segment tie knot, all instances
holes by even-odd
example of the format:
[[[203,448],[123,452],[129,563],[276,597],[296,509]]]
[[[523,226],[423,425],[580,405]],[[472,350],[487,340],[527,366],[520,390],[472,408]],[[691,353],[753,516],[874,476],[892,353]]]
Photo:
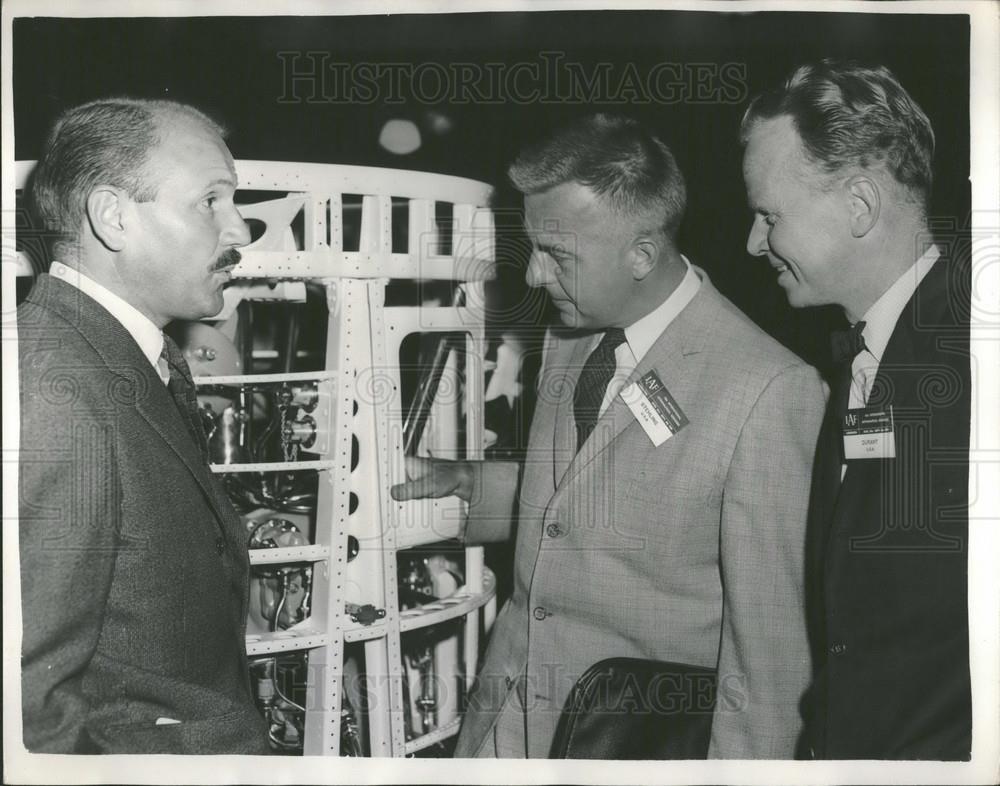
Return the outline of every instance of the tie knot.
[[[174,340],[168,335],[163,333],[163,346],[161,350],[160,356],[166,363],[170,372],[171,379],[176,376],[185,383],[185,385],[193,386],[190,368],[181,350]]]
[[[164,332],[163,337],[163,344],[160,355],[172,367],[182,370],[187,367],[187,363],[181,350],[174,340]]]
[[[593,430],[600,415],[601,407],[608,385],[616,370],[615,351],[616,347],[625,342],[625,334],[623,329],[615,327],[607,330],[599,343],[586,360],[574,392],[574,411],[577,428],[577,448],[581,446]]]
[[[866,349],[865,339],[862,332],[866,324],[864,321],[858,321],[849,330],[834,331],[831,335],[831,345],[834,362],[850,362],[862,351]]]
[[[613,327],[607,329],[598,346],[599,350],[612,352],[620,345],[626,341],[625,331],[621,328]]]

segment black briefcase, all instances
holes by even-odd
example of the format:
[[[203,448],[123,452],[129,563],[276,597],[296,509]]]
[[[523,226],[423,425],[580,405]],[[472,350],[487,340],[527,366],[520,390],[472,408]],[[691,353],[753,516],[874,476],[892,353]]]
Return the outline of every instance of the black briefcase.
[[[589,668],[578,680],[568,698],[559,721],[549,756],[553,758],[657,760],[674,759],[703,759],[707,757],[716,697],[717,678],[715,670],[683,664],[630,658],[612,658],[600,662]]]

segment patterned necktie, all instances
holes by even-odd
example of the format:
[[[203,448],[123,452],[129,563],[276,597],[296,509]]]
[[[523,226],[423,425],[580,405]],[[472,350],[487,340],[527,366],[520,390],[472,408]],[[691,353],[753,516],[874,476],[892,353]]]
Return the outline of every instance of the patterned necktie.
[[[620,328],[609,328],[596,348],[591,352],[583,368],[574,392],[574,410],[577,432],[577,451],[582,446],[593,430],[599,417],[600,410],[608,385],[612,378],[616,369],[615,349],[626,340],[624,330]]]
[[[207,441],[201,419],[194,381],[187,363],[181,351],[172,338],[165,334],[163,338],[164,342],[160,357],[166,361],[170,374],[170,380],[167,386],[182,417],[192,437],[207,460]]]

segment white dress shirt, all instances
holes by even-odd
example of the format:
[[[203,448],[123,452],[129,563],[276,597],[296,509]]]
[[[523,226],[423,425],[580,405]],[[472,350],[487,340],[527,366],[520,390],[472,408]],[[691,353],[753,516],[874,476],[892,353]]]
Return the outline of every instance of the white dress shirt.
[[[686,267],[686,272],[681,282],[667,298],[656,309],[624,329],[626,341],[616,348],[616,371],[608,385],[600,410],[602,415],[625,385],[629,376],[639,364],[645,355],[659,337],[695,296],[701,284],[701,279],[686,257],[682,257]],[[603,336],[603,332],[595,337],[591,352],[595,348]]]
[[[866,348],[856,355],[852,363],[852,377],[848,401],[848,409],[866,408],[882,357],[903,309],[913,296],[920,283],[940,256],[940,250],[933,244],[866,312],[861,320],[866,323],[862,331]],[[841,466],[841,481],[845,477],[848,465],[845,460]]]
[[[83,273],[60,262],[56,261],[51,264],[49,271],[50,275],[73,286],[96,301],[112,315],[129,333],[135,340],[143,354],[149,361],[166,385],[169,381],[169,370],[160,357],[164,343],[163,333],[154,323],[131,305]]]
[[[848,404],[850,410],[866,407],[885,350],[901,314],[906,305],[911,299],[920,283],[940,256],[940,250],[933,244],[868,310],[861,319],[866,323],[862,331],[866,346],[852,361],[852,380]]]

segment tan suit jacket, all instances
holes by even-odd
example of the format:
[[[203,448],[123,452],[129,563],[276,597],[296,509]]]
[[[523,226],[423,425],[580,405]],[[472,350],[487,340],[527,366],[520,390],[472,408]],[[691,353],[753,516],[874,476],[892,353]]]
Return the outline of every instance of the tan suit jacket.
[[[562,707],[576,679],[593,663],[617,655],[681,662],[719,669],[719,697],[713,711],[710,757],[791,758],[801,723],[797,705],[811,675],[803,595],[805,525],[812,462],[827,393],[816,371],[768,337],[712,286],[702,271],[700,292],[667,328],[632,373],[632,381],[654,369],[691,423],[656,448],[619,396],[577,454],[572,392],[592,342],[588,336],[552,338],[541,379],[516,512],[518,522],[513,594],[498,617],[460,735],[455,756],[494,755],[494,728],[503,713],[515,713],[524,727],[528,757],[546,757]],[[518,472],[516,464],[483,463],[466,535],[468,542],[487,542],[509,537]]]

